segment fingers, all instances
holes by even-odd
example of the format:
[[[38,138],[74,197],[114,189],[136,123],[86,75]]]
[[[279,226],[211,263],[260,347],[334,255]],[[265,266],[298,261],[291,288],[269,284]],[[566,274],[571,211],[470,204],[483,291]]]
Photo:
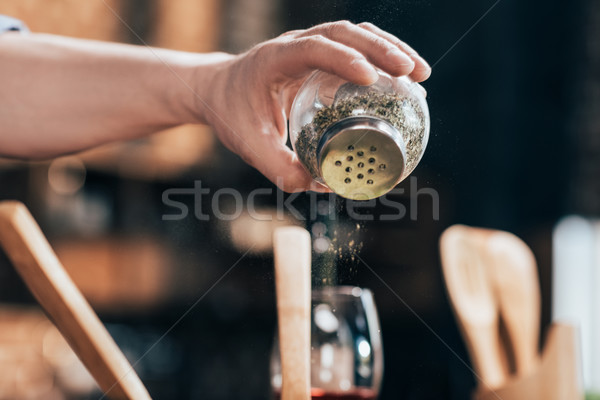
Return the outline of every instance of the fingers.
[[[301,48],[297,55],[301,58],[309,56],[310,60],[306,59],[298,67],[323,69],[359,84],[366,84],[367,77],[374,77],[362,62],[367,61],[394,76],[408,75],[417,82],[425,81],[431,74],[431,68],[428,64],[416,51],[396,37],[372,24],[366,22],[356,25],[346,21],[340,21],[318,25],[307,30],[297,30],[286,33],[281,37],[289,40],[289,46],[296,49]],[[354,65],[361,64],[359,78],[349,79],[347,74],[352,72],[346,71],[346,75],[340,75],[338,65],[343,62],[348,63],[348,57],[354,56]],[[315,49],[321,50],[318,54],[309,54]],[[346,57],[336,58],[341,53],[345,53]],[[332,52],[328,54],[328,47]]]
[[[308,37],[312,35],[321,35],[329,39],[354,49],[359,52],[374,65],[394,76],[409,75],[414,69],[416,64],[407,53],[403,51],[395,44],[380,35],[346,21],[337,22],[319,25],[305,31],[297,34],[297,37]]]
[[[271,65],[275,71],[281,71],[290,77],[297,78],[315,69],[323,70],[360,85],[370,85],[378,79],[378,75],[375,69],[369,62],[364,55],[357,50],[320,35],[311,35],[290,40],[283,47],[279,46],[272,47],[272,53],[264,55],[275,62]]]
[[[427,62],[413,49],[408,45],[393,35],[368,22],[364,22],[357,25],[359,27],[384,39],[391,43],[408,55],[414,61],[415,65],[414,69],[410,75],[412,79],[418,82],[426,80],[431,75],[431,68]]]
[[[249,153],[244,151],[238,153],[243,156],[244,160],[256,168],[273,183],[286,192],[300,192],[310,190],[318,192],[332,192],[327,187],[316,182],[303,166],[294,152],[289,149],[285,144],[278,140],[276,134],[272,134],[265,137],[263,142],[253,146],[257,151]]]
[[[331,190],[315,181],[306,170],[293,152],[283,145],[279,152],[272,154],[272,157],[267,160],[265,165],[259,165],[259,170],[265,169],[264,175],[282,190],[289,193],[307,191],[309,190],[317,192],[330,192]]]

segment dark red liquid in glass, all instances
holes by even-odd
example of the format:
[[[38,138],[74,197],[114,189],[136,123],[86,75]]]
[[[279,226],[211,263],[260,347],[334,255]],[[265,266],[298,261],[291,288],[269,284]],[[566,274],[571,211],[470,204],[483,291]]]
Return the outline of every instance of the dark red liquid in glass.
[[[377,396],[376,392],[370,389],[362,388],[355,388],[351,390],[347,391],[339,392],[331,392],[316,388],[311,388],[311,398],[314,400],[376,400]],[[280,393],[275,393],[275,399],[280,400]]]

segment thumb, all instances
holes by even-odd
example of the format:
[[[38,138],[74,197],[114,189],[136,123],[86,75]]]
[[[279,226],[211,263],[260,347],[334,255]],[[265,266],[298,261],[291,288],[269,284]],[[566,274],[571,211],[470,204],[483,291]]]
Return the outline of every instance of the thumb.
[[[286,192],[298,192],[310,190],[320,192],[331,192],[327,187],[315,181],[302,164],[295,153],[279,140],[276,140],[276,135],[270,135],[273,140],[269,140],[265,145],[260,147],[260,150],[251,162],[251,164],[273,183]]]

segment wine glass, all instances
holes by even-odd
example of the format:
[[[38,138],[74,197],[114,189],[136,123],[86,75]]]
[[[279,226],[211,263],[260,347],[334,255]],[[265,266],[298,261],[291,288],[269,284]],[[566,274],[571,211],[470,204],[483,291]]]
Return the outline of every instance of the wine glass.
[[[380,389],[383,371],[383,355],[379,322],[371,290],[347,286],[317,288],[312,291],[311,322],[311,393],[312,399],[328,400],[333,399],[356,400],[373,400],[377,398]],[[279,352],[279,343],[276,334],[271,357],[271,387],[277,400],[281,391],[281,368]]]

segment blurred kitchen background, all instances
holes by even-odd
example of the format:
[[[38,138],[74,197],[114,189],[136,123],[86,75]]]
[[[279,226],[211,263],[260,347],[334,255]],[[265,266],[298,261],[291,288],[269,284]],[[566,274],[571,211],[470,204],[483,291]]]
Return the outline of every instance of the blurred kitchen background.
[[[306,224],[315,238],[314,284],[352,284],[373,289],[381,321],[386,368],[380,399],[467,399],[475,384],[472,372],[356,257],[356,253],[463,359],[468,359],[445,293],[439,264],[438,237],[444,229],[455,222],[516,232],[533,249],[539,265],[543,299],[543,327],[551,321],[552,230],[565,215],[578,214],[591,218],[600,216],[600,2],[593,0],[501,1],[406,1],[175,0],[0,0],[0,13],[23,19],[33,31],[205,52],[215,50],[238,52],[283,32],[333,20],[370,21],[410,43],[435,67],[426,84],[431,117],[431,135],[427,152],[411,179],[401,184],[405,192],[391,197],[406,206],[408,215],[401,220],[361,222],[349,216],[341,200],[327,196],[298,196],[293,203],[311,221],[299,221],[288,213],[282,223]],[[0,199],[20,199],[30,207],[67,269],[131,361],[142,358],[136,368],[154,399],[265,399],[270,397],[269,360],[276,319],[270,233],[275,223],[254,220],[244,214],[232,221],[200,221],[191,214],[183,220],[162,220],[176,210],[163,204],[162,192],[170,188],[192,188],[196,180],[209,189],[236,188],[245,196],[256,187],[275,189],[265,178],[222,147],[207,127],[186,126],[139,140],[45,162],[0,161]],[[93,384],[74,359],[3,255],[0,264],[0,399],[95,399]],[[274,213],[277,193],[256,197],[261,213]],[[373,215],[391,211],[378,202]],[[169,329],[194,303],[198,303],[173,329]],[[193,196],[177,198],[193,208]],[[428,187],[439,193],[439,219],[437,204]],[[203,208],[208,214],[211,196],[205,196]],[[338,252],[324,251],[333,240]],[[232,206],[223,195],[222,211]],[[235,267],[214,285],[234,263]]]

